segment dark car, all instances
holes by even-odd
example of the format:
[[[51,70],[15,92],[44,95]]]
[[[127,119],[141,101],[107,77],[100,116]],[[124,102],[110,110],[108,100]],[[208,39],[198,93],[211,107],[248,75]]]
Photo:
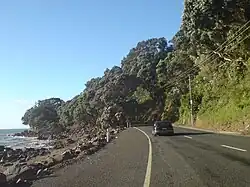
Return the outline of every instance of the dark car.
[[[154,136],[159,135],[174,135],[174,131],[172,123],[168,121],[156,121],[154,124],[152,133]]]

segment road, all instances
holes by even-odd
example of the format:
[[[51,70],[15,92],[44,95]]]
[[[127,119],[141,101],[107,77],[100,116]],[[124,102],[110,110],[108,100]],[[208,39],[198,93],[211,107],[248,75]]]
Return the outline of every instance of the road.
[[[37,187],[43,186],[50,187],[89,187],[99,186],[102,187],[138,187],[143,186],[148,187],[147,182],[153,187],[201,187],[205,186],[212,187],[241,187],[250,186],[250,138],[246,137],[225,135],[211,133],[175,127],[175,136],[161,136],[153,137],[151,134],[151,127],[139,127],[140,130],[133,128],[128,129],[121,133],[118,138],[108,145],[102,150],[86,159],[60,170],[56,173],[56,177],[47,178],[36,181],[32,186]],[[148,137],[143,133],[144,131]]]

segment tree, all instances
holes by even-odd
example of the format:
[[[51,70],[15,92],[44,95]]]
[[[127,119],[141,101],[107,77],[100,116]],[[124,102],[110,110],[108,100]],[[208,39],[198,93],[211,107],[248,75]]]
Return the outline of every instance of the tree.
[[[61,105],[62,106],[64,103],[64,101],[59,98],[49,98],[51,99],[40,100],[31,108],[27,110],[22,119],[23,124],[28,125],[33,129],[37,131],[43,130],[46,129],[53,129],[53,126],[57,126],[59,122],[59,118],[58,111]]]

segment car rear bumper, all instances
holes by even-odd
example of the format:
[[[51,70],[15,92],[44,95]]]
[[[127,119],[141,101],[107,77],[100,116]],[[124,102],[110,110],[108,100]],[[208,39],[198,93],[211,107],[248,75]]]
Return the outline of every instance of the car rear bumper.
[[[173,135],[174,133],[174,131],[172,130],[169,130],[165,131],[153,131],[153,134],[158,135]]]

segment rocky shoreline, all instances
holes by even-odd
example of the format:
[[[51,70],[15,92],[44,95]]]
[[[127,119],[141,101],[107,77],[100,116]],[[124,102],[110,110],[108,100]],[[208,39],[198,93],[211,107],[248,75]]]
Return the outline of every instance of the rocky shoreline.
[[[67,136],[62,134],[53,141],[53,148],[49,149],[44,148],[34,149],[36,148],[13,149],[4,146],[0,146],[0,186],[21,186],[24,184],[29,185],[32,181],[52,174],[54,169],[64,166],[72,161],[80,159],[92,154],[99,150],[107,144],[106,135],[106,131],[98,129],[92,129],[89,131],[78,131],[78,133],[71,132],[71,133],[68,132]],[[117,135],[122,129],[119,128],[115,129],[110,129],[110,139],[111,140],[117,137]]]
[[[53,138],[53,137],[48,134],[43,133],[39,133],[29,130],[25,130],[25,131],[18,133],[12,134],[14,135],[10,135],[8,136],[21,137],[34,137],[38,139],[39,140],[45,140]]]
[[[38,137],[38,133],[35,132],[30,130],[25,130],[19,133],[16,133],[10,136],[17,136],[20,137],[18,136],[27,137]]]

